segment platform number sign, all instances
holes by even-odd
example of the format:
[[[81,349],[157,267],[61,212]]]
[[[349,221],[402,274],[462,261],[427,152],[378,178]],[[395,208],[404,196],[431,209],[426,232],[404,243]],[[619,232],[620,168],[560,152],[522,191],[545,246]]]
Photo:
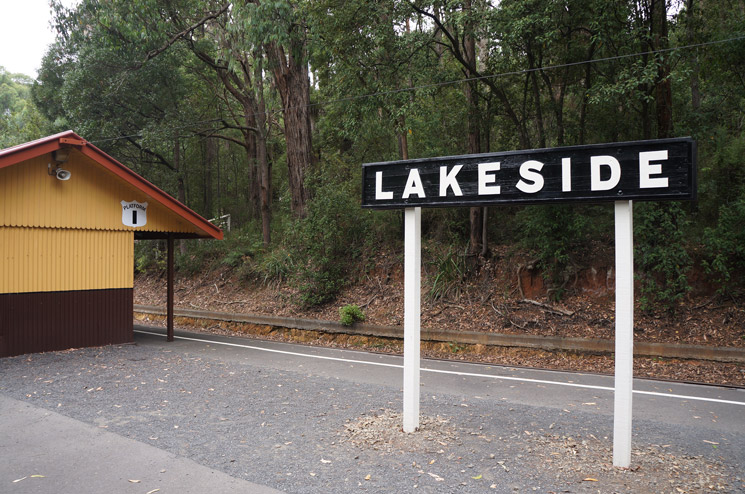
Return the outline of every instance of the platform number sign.
[[[122,222],[125,226],[134,227],[141,227],[146,225],[147,221],[147,210],[148,202],[142,203],[135,201],[128,202],[126,201],[121,201],[122,209]]]

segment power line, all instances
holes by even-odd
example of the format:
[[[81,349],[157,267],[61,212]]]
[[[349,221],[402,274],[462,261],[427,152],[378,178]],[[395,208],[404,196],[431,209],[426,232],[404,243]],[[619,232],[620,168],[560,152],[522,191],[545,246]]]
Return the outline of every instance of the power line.
[[[363,95],[347,97],[320,103],[311,104],[305,106],[323,105],[343,102],[347,102],[370,97],[395,94],[422,89],[434,88],[474,81],[498,78],[508,76],[521,75],[544,70],[553,70],[594,63],[612,61],[649,55],[661,54],[686,49],[697,48],[741,40],[745,40],[745,35],[742,35],[722,40],[713,41],[670,48],[602,58],[568,63],[536,68],[512,71],[442,82],[438,83],[433,83],[393,90],[382,91]]]
[[[597,63],[614,61],[645,56],[663,54],[683,50],[707,47],[737,41],[745,40],[745,35],[739,35],[730,38],[656,50],[635,53],[567,63],[535,68],[518,70],[441,82],[427,84],[391,90],[380,91],[330,100],[304,105],[292,106],[276,110],[265,111],[264,115],[269,115],[293,109],[319,107],[365,99],[375,97],[391,95],[426,89],[437,88],[469,82],[533,73],[539,71],[553,70]],[[181,126],[164,129],[164,132],[171,130],[180,130],[198,125],[225,121],[221,118],[204,120],[192,122]],[[133,138],[142,137],[142,132],[131,135],[97,139],[89,142],[93,144]]]

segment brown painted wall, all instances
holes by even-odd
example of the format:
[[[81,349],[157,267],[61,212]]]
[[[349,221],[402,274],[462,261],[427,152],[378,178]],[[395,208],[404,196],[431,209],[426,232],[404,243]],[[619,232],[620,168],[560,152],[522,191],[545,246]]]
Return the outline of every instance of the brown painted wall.
[[[0,294],[0,357],[56,350],[133,342],[133,292],[131,288],[121,289],[87,290],[74,291]]]

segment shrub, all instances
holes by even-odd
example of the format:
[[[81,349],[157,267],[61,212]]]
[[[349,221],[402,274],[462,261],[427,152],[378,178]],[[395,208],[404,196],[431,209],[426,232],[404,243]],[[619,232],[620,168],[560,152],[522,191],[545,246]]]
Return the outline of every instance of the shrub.
[[[320,174],[309,177],[309,188],[313,193],[313,197],[307,204],[307,214],[305,218],[297,220],[289,242],[291,255],[295,262],[293,276],[299,290],[299,301],[301,305],[307,307],[319,305],[332,300],[350,279],[350,269],[359,259],[369,240],[371,212],[361,209],[354,191],[350,182],[340,183]]]
[[[365,320],[365,315],[358,305],[350,304],[344,306],[339,309],[340,319],[340,323],[345,326],[350,326],[356,322],[361,322]]]
[[[160,242],[149,240],[136,240],[134,246],[134,267],[135,273],[142,273],[150,271],[165,271],[167,261],[165,252],[161,252],[159,246]]]
[[[745,196],[730,204],[720,207],[718,223],[715,228],[706,228],[704,234],[704,246],[707,259],[703,262],[707,272],[715,277],[715,281],[721,285],[720,293],[730,292],[742,286],[742,278],[733,275],[738,272],[745,270],[745,223]]]
[[[686,238],[685,231],[690,225],[686,212],[679,203],[641,203],[636,206],[635,229],[635,261],[641,282],[641,310],[650,311],[658,307],[665,309],[672,314],[681,300],[690,290],[687,274],[692,266],[692,259],[687,251],[685,243]]]
[[[440,254],[436,253],[433,260],[428,263],[434,267],[434,273],[431,277],[431,285],[429,293],[430,299],[434,301],[446,298],[451,295],[458,296],[461,284],[466,277],[468,271],[467,269],[465,252],[460,253],[450,245],[445,253]]]

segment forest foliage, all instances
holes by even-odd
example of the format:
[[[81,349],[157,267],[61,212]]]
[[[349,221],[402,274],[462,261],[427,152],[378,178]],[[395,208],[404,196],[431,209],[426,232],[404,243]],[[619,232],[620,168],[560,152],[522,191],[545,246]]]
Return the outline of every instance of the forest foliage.
[[[644,203],[635,208],[636,262],[645,308],[673,310],[688,294],[690,269],[700,265],[723,292],[735,295],[742,291],[745,256],[745,5],[742,0],[391,0],[83,0],[71,10],[53,0],[58,41],[49,47],[37,81],[0,71],[0,135],[2,147],[70,128],[209,218],[230,214],[233,228],[224,243],[193,243],[182,248],[181,269],[202,269],[206,262],[227,264],[263,284],[290,281],[300,290],[299,302],[307,306],[327,302],[358,273],[365,273],[381,245],[401,245],[401,213],[363,211],[359,206],[361,164],[365,162],[683,136],[692,136],[698,143],[698,200],[692,203]],[[594,244],[612,245],[612,208],[609,204],[425,210],[422,224],[436,281],[467,277],[478,269],[496,245],[507,245],[531,252],[557,297]],[[158,258],[151,244],[138,246],[138,266],[143,268]]]

